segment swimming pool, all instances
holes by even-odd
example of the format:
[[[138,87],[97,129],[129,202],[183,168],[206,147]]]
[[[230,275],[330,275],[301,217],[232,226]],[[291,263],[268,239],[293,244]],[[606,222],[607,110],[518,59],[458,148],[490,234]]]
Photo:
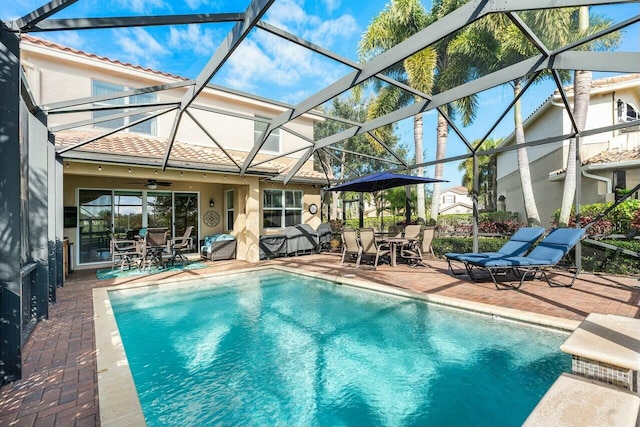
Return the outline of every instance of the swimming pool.
[[[462,313],[415,300],[367,291],[281,271],[264,271],[231,275],[172,287],[155,286],[110,292],[110,298],[147,423],[154,426],[179,425],[520,425],[560,373],[569,371],[571,360],[557,349],[567,335]]]

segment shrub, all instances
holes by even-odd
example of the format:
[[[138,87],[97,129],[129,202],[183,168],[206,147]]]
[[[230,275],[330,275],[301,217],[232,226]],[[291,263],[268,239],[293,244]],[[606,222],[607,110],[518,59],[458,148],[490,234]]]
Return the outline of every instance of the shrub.
[[[636,230],[640,230],[640,200],[630,199],[623,202],[605,216],[597,221],[589,230],[589,234],[600,234],[605,235],[614,233],[627,234]],[[585,205],[581,207],[581,218],[580,222],[581,226],[585,226],[597,218],[600,214],[613,205],[613,202],[597,203],[589,205]],[[553,212],[552,218],[554,226],[557,226],[559,218],[560,211],[559,209]],[[568,226],[575,226],[576,222],[573,208]]]
[[[524,225],[518,221],[518,214],[511,212],[484,212],[479,214],[479,220],[478,225],[480,233],[494,233],[511,234]],[[472,230],[473,218],[472,214],[447,214],[438,216],[437,230],[443,234],[471,234]]]
[[[432,247],[436,256],[442,257],[445,253],[452,252],[465,253],[473,251],[473,239],[469,237],[435,237],[432,243]],[[508,239],[506,238],[480,237],[478,241],[479,251],[484,252],[494,252],[501,248]]]

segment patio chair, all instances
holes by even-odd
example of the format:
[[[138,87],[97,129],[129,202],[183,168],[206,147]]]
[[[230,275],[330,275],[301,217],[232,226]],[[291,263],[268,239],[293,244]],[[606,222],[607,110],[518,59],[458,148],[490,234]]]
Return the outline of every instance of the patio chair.
[[[342,254],[341,265],[344,265],[344,262],[347,255],[351,257],[356,257],[356,267],[359,266],[362,255],[362,247],[359,241],[356,230],[352,228],[344,228],[342,232],[342,243],[343,249]]]
[[[423,226],[418,224],[419,225],[407,225],[404,232],[404,238],[408,240],[408,241],[400,246],[400,256],[408,260],[410,266],[427,266],[422,259],[422,252],[421,248],[422,242],[422,232]]]
[[[184,265],[188,260],[184,255],[184,251],[191,249],[192,245],[192,240],[191,235],[195,226],[188,226],[184,232],[183,236],[179,237],[175,237],[169,241],[169,245],[172,255],[171,259],[171,263],[175,262],[176,258],[180,259],[181,263]]]
[[[446,253],[444,254],[448,262],[449,273],[454,276],[464,275],[465,273],[474,279],[473,266],[469,264],[468,260],[489,259],[513,256],[521,256],[525,254],[544,233],[545,229],[541,227],[522,227],[516,231],[506,243],[496,252],[464,253]],[[456,272],[451,262],[459,262],[463,264],[464,268],[464,272]]]
[[[373,268],[376,269],[381,256],[390,255],[390,248],[389,244],[381,243],[377,242],[375,232],[372,228],[362,228],[360,231],[360,241],[362,249],[362,255],[359,262],[356,264],[360,264],[363,256],[370,256],[374,257],[374,261]]]
[[[165,228],[148,228],[144,238],[145,245],[144,246],[144,259],[142,263],[142,267],[156,265],[159,267],[163,267],[164,263],[163,258],[164,254],[169,254],[169,249],[168,238],[170,232]]]
[[[133,263],[137,266],[139,261],[144,255],[139,240],[130,240],[118,239],[111,235],[110,248],[112,256],[112,272],[117,265],[123,272],[125,265],[130,269]]]
[[[426,227],[423,232],[422,245],[422,254],[429,254],[433,257],[436,257],[433,249],[432,244],[435,234],[435,228],[431,227]]]
[[[399,225],[390,225],[388,228],[388,237],[402,237],[403,229],[403,227]]]
[[[539,272],[550,287],[571,287],[574,283],[579,270],[575,267],[569,267],[568,270],[574,270],[570,284],[552,284],[547,275],[547,270],[558,267],[558,264],[567,254],[585,235],[585,228],[558,228],[553,230],[535,246],[527,256],[509,256],[494,258],[489,257],[472,259],[467,259],[466,262],[473,267],[485,270],[489,273],[497,289],[501,289],[496,278],[498,274],[514,273],[520,278],[517,286],[511,284],[507,285],[502,284],[505,288],[518,289],[527,278],[533,279]]]

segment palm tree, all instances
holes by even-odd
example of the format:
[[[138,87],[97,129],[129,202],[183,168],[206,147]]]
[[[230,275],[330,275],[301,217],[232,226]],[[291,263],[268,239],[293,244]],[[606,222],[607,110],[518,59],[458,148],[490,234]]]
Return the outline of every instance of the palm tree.
[[[397,44],[462,5],[467,0],[436,0],[428,15],[418,0],[392,0],[372,22],[363,35],[359,48],[360,58],[366,60]],[[447,37],[431,47],[426,48],[406,59],[401,66],[397,66],[388,71],[398,80],[407,83],[415,89],[427,94],[455,86],[463,82],[470,69],[466,61],[454,61],[449,58],[447,45],[454,37]],[[371,105],[370,117],[376,117],[390,112],[416,100],[414,96],[393,86],[379,87],[378,99]],[[448,123],[440,113],[438,119],[436,153],[436,160],[441,160],[445,157],[448,132]],[[423,129],[422,114],[414,116],[415,164],[423,163]],[[451,114],[457,110],[463,112],[464,124],[469,124],[473,120],[476,106],[474,97],[456,102],[452,108],[444,108]],[[417,185],[417,209],[419,218],[425,219],[424,185]],[[440,184],[434,183],[431,213],[432,218],[437,219]],[[443,178],[443,163],[436,163],[434,178]],[[423,176],[423,167],[417,169],[418,176]]]
[[[477,179],[479,183],[480,192],[479,190],[478,198],[483,200],[484,209],[491,211],[496,209],[496,195],[495,191],[496,183],[496,155],[478,156],[478,176],[474,178],[473,164],[473,158],[469,158],[460,163],[458,170],[463,171],[462,183],[470,192],[473,188],[474,179]],[[482,145],[483,150],[489,150],[497,147],[503,141],[500,139],[496,140],[488,139]],[[475,145],[480,141],[474,141]]]
[[[487,17],[469,26],[451,45],[451,50],[458,55],[466,55],[480,73],[492,72],[510,64],[514,64],[540,53],[537,49],[507,17],[501,14],[496,14]],[[514,92],[514,97],[518,99],[514,106],[515,143],[520,146],[517,150],[517,160],[521,183],[527,224],[533,225],[541,223],[535,200],[527,151],[522,145],[525,141],[520,98],[520,91],[536,76],[526,75],[510,82]],[[551,49],[566,44],[572,39],[571,28],[571,17],[576,8],[523,11],[519,15],[545,45]],[[566,80],[568,76],[564,73],[560,73],[561,80]],[[550,73],[540,73],[540,78],[548,77]]]
[[[573,111],[578,133],[582,132],[585,128],[590,98],[592,79],[591,71],[574,70],[573,97]],[[575,193],[577,176],[576,154],[577,148],[575,138],[571,138],[569,143],[562,202],[559,219],[560,224],[568,224]],[[590,23],[588,6],[583,6],[578,10],[577,25],[577,39],[600,30],[610,25],[610,21],[597,16],[592,17],[594,21]],[[585,45],[587,49],[598,47],[607,49],[613,47],[619,43],[620,33],[613,33],[593,44]]]
[[[363,35],[359,47],[359,54],[363,62],[392,47],[426,27],[428,22],[428,16],[426,11],[419,0],[392,0],[373,20]],[[405,60],[403,64],[394,67],[387,72],[397,80],[410,85],[421,92],[430,93],[433,85],[433,72],[435,68],[435,50],[427,48]],[[414,102],[415,96],[394,86],[381,86],[380,81],[376,81],[378,92],[378,97],[371,105],[368,116],[372,118],[383,115]],[[415,163],[419,164],[423,162],[423,131],[422,114],[417,114],[414,118]],[[417,204],[417,216],[425,220],[424,185],[420,184],[417,188],[418,199]],[[423,168],[419,167],[417,171],[418,176],[423,176]]]

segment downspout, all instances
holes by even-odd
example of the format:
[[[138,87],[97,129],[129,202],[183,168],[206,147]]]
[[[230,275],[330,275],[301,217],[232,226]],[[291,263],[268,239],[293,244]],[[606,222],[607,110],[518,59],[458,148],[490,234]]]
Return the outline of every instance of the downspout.
[[[582,168],[582,175],[585,177],[593,179],[600,181],[605,182],[607,187],[607,193],[612,193],[612,179],[605,177],[589,173],[586,168]]]

